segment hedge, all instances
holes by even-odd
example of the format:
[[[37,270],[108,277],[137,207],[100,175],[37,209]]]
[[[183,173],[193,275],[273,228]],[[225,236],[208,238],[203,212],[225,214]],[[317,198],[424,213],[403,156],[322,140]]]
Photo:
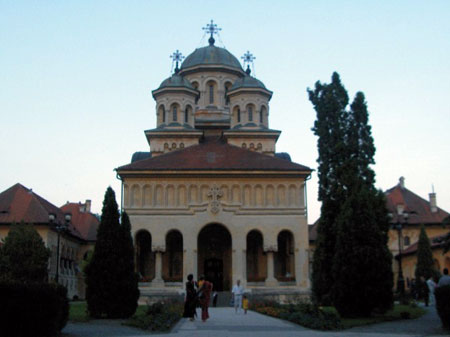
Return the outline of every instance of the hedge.
[[[67,297],[67,289],[63,286],[55,284],[39,283],[22,283],[0,282],[0,324],[2,335],[13,337],[52,337],[57,336],[67,323],[69,311],[69,305]]]

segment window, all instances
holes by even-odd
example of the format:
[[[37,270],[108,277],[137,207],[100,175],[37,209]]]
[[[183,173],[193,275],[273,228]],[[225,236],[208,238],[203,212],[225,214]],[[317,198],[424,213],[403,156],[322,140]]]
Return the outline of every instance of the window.
[[[410,244],[410,238],[409,236],[405,236],[404,239],[404,246],[409,246]]]
[[[241,117],[240,110],[238,107],[237,112],[237,122],[240,123],[241,121]]]
[[[166,121],[166,117],[165,110],[164,106],[162,106],[160,112],[161,110],[162,118],[162,123],[165,123]]]
[[[189,117],[189,111],[187,107],[186,106],[184,119],[185,123],[188,123]]]
[[[248,108],[248,121],[253,121],[253,108],[254,107],[250,106]]]
[[[261,107],[260,114],[259,112],[260,118],[259,116],[260,122],[260,124],[263,124],[264,120],[265,111],[265,107]]]
[[[214,103],[214,86],[213,84],[209,84],[209,103],[212,104]]]
[[[173,106],[173,121],[177,121],[177,107],[175,106]]]

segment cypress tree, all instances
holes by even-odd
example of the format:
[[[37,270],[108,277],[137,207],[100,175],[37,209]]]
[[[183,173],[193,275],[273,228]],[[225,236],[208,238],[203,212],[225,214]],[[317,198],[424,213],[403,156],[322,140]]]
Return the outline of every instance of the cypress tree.
[[[426,280],[434,275],[433,259],[431,246],[430,241],[426,233],[424,225],[421,226],[418,244],[417,253],[417,264],[416,268],[415,273],[416,280],[420,281],[420,277],[424,277]]]
[[[321,304],[329,305],[331,300],[331,286],[334,282],[333,276],[331,272],[331,262],[335,253],[336,219],[340,211],[343,189],[338,178],[346,155],[345,148],[345,134],[347,118],[347,113],[345,109],[348,104],[348,97],[347,92],[341,83],[339,75],[335,72],[332,76],[331,84],[324,84],[316,82],[314,90],[308,89],[309,98],[317,113],[317,118],[312,129],[318,138],[318,173],[319,183],[318,200],[322,202],[320,219],[318,224],[316,246],[314,253],[312,279],[312,288],[315,299]]]
[[[92,259],[86,269],[86,282],[87,286],[86,297],[88,304],[88,311],[92,317],[101,317],[105,315],[110,318],[125,318],[131,316],[135,311],[139,294],[137,287],[137,279],[134,273],[133,252],[130,230],[130,224],[126,214],[123,219],[125,223],[120,224],[118,206],[115,198],[115,194],[111,187],[108,187],[105,194],[102,211],[101,219],[97,235],[97,240]]]
[[[313,263],[313,292],[323,304],[325,299],[331,300],[342,316],[367,316],[375,309],[383,311],[392,306],[392,283],[391,256],[387,246],[389,222],[383,193],[374,187],[375,174],[370,165],[374,164],[375,148],[368,119],[367,107],[364,96],[361,92],[357,93],[349,111],[347,112],[348,96],[336,73],[333,73],[331,85],[316,84],[315,92],[309,91],[311,100],[317,112],[317,119],[313,130],[319,137],[318,145],[319,151],[319,198],[322,202],[321,217],[319,222],[317,246]],[[335,88],[334,95],[330,94],[329,87]]]

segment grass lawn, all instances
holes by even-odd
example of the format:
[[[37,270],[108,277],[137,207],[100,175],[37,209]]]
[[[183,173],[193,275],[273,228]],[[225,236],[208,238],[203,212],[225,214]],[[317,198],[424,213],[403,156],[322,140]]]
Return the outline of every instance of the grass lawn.
[[[409,313],[409,319],[414,319],[422,316],[426,312],[423,308],[417,307],[413,307],[409,305],[404,305],[396,304],[392,310],[390,310],[383,315],[374,315],[370,317],[364,318],[340,318],[344,329],[348,329],[353,327],[371,324],[389,321],[392,321],[406,319],[402,317],[402,313]],[[324,310],[327,311],[336,311],[335,307],[325,307]]]
[[[89,317],[87,313],[87,302],[83,301],[75,302],[70,302],[69,317],[69,321],[74,322],[85,322],[89,321]]]

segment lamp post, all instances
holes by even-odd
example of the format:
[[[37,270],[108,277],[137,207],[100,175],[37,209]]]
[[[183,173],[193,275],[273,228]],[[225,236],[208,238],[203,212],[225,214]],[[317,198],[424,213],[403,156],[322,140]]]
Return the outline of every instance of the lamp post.
[[[397,283],[397,290],[402,298],[405,292],[405,287],[403,275],[402,264],[402,242],[401,244],[402,236],[402,230],[404,225],[406,225],[408,220],[409,214],[405,212],[398,212],[396,219],[397,221],[394,225],[393,223],[393,228],[397,230],[398,232],[398,249],[399,247],[398,261],[399,269]]]
[[[60,254],[60,240],[61,232],[65,231],[68,227],[69,224],[71,220],[71,214],[67,212],[64,216],[64,218],[65,222],[63,223],[55,222],[57,216],[53,213],[49,213],[49,222],[54,225],[55,230],[56,228],[57,234],[57,248],[56,263],[56,267],[55,282],[59,284],[59,276]]]

